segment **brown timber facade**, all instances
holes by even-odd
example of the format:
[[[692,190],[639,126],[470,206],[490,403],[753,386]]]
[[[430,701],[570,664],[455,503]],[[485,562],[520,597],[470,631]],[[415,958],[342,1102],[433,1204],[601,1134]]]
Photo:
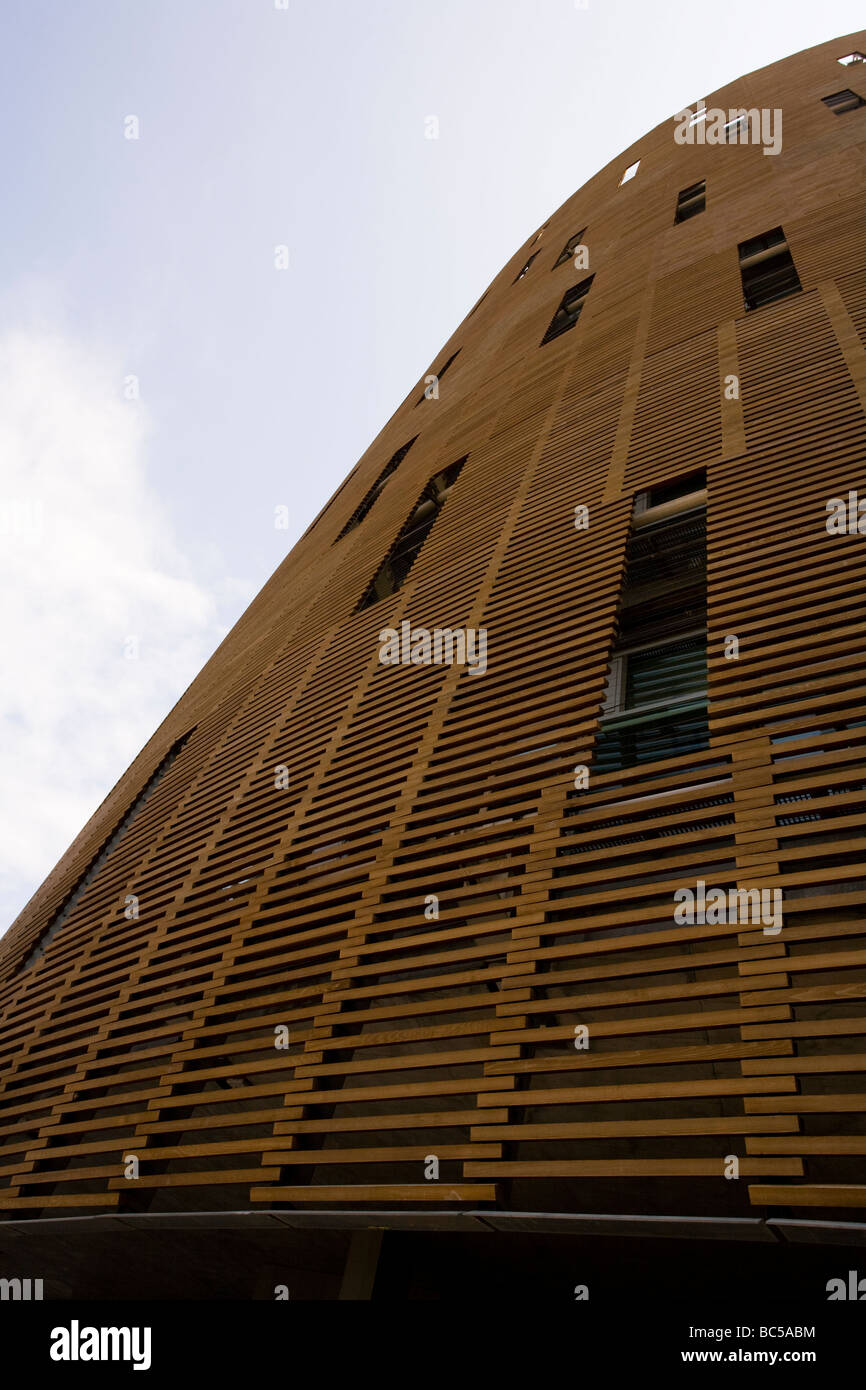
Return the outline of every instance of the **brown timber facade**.
[[[856,529],[857,489],[866,509],[866,106],[866,65],[837,60],[866,46],[866,31],[782,60],[707,97],[708,108],[782,111],[781,152],[746,143],[678,143],[669,119],[596,175],[517,251],[432,363],[438,397],[420,381],[188,690],[0,943],[0,1213],[9,1222],[72,1215],[250,1211],[515,1212],[856,1221],[866,1201],[866,827],[866,536]],[[488,666],[381,663],[380,630],[485,629]],[[697,886],[781,891],[782,923],[678,920],[674,894]],[[843,499],[855,526],[828,530],[829,500]]]

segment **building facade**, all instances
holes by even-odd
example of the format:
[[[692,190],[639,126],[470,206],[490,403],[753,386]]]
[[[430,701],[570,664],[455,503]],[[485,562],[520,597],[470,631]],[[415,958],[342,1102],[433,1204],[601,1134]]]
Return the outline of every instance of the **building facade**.
[[[1,941],[0,1215],[19,1224],[59,1216],[201,1212],[370,1212],[506,1222],[510,1214],[730,1220],[737,1229],[779,1218],[855,1223],[866,1200],[866,1081],[864,594],[866,590],[866,79],[866,31],[820,46],[742,78],[647,134],[573,196],[514,254]]]

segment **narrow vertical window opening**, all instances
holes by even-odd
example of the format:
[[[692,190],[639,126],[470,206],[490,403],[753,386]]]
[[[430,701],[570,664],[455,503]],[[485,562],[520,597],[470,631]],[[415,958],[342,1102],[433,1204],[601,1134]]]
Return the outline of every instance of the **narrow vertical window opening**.
[[[341,539],[359,524],[367,515],[383,490],[386,483],[399,466],[418,436],[416,435],[397,451],[391,458],[337,537],[337,542]]]
[[[456,481],[468,456],[465,456],[431,478],[421,494],[388,553],[359,602],[358,611],[369,607],[400,589],[444,506],[453,485]]]
[[[607,772],[708,747],[707,684],[705,479],[702,474],[691,474],[638,495],[627,545],[619,611],[593,762],[597,771]]]
[[[19,970],[27,970],[43,955],[50,942],[61,929],[86,890],[129,829],[194,732],[194,728],[176,740],[132,803],[120,822],[91,862],[87,869],[61,907],[47,926]]]
[[[675,223],[681,223],[704,211],[706,207],[706,183],[704,179],[681,191],[678,195],[675,217]]]
[[[572,328],[578,321],[591,287],[594,276],[589,276],[567,292],[561,302],[543,337],[541,345],[545,344]]]
[[[768,232],[739,244],[739,259],[745,308],[752,310],[801,290],[802,286],[782,228],[778,227]]]

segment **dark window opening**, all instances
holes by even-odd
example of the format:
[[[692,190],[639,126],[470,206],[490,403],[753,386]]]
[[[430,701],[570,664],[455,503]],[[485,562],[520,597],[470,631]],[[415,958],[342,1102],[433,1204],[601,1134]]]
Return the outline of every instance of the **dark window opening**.
[[[20,968],[25,971],[42,955],[51,941],[67,920],[84,893],[128,830],[158,785],[162,780],[194,732],[195,726],[173,744],[130,806],[127,812],[97,854],[66,900],[46,928]]]
[[[856,93],[849,89],[844,90],[822,98],[822,102],[837,115],[853,110],[866,105],[866,101]]]
[[[678,195],[675,217],[675,223],[684,222],[695,215],[704,211],[706,207],[706,180],[700,181],[681,191]]]
[[[639,515],[651,509],[702,491],[706,488],[706,469],[698,469],[690,472],[679,477],[653,486],[635,495],[634,514]]]
[[[533,262],[540,253],[534,251],[517,275],[512,283],[516,283],[524,277],[528,272]]]
[[[778,227],[758,236],[750,239],[739,244],[739,253],[741,262],[761,252],[772,248],[786,245],[786,239],[782,228]]]
[[[451,488],[457,479],[468,456],[464,456],[431,479],[424,489],[385,559],[359,602],[358,611],[371,606],[381,599],[398,591],[405,581],[421,549],[445,504]]]
[[[739,244],[739,257],[745,308],[752,310],[801,290],[802,286],[782,229],[778,227],[762,235]]]
[[[542,340],[541,346],[548,343],[575,325],[580,315],[589,292],[594,276],[590,276],[568,291],[561,302]]]
[[[586,227],[579,232],[570,237],[563,248],[554,264],[554,269],[571,259],[576,248],[581,245],[586,231]]]
[[[417,435],[395,453],[389,461],[339,534],[337,540],[341,539],[364,519],[374,504],[384,487],[387,481],[396,470],[418,437]]]
[[[623,583],[607,686],[593,758],[596,771],[613,771],[641,763],[697,751],[708,746],[707,689],[706,514],[703,502],[675,516],[642,524],[637,513],[627,542]],[[678,495],[693,495],[692,481],[702,476],[693,474],[657,490],[673,493],[688,481],[688,490]]]
[[[457,349],[447,360],[443,366],[436,372],[430,374],[436,376],[437,382],[441,380],[459,354],[460,349]],[[416,406],[420,404],[427,398],[426,393],[426,386],[424,390],[416,403]]]

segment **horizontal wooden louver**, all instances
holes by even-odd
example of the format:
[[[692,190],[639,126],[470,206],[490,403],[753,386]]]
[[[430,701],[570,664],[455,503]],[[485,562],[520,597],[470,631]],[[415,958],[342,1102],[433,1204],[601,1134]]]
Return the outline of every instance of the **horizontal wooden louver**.
[[[863,32],[794,56],[748,77],[749,108],[785,109],[784,147],[770,159],[750,144],[678,145],[669,119],[588,181],[504,267],[440,353],[437,390],[415,386],[0,943],[0,1215],[9,1220],[112,1212],[372,1211],[503,1210],[740,1218],[794,1211],[816,1221],[853,1220],[865,1197],[866,733],[863,662],[866,536],[826,529],[828,499],[866,495],[866,231],[862,110],[833,115],[819,98],[838,89],[838,56],[866,50]],[[485,631],[487,668],[380,661],[382,629]],[[698,886],[781,893],[783,926],[675,919],[676,892]],[[781,228],[801,288],[764,282],[759,307],[745,307],[740,246]],[[104,860],[98,857],[166,753],[196,728]],[[707,181],[704,213],[673,225],[678,196]],[[777,275],[778,238],[747,251],[757,275]],[[624,706],[611,713],[608,695],[615,658],[626,656]],[[463,466],[445,502],[428,488],[456,460]],[[374,604],[363,600],[389,555],[395,567]],[[590,264],[579,270],[570,244],[581,226]],[[694,500],[682,515],[652,513],[684,495]],[[141,1159],[134,1188],[123,1174],[127,1153]],[[740,1181],[725,1179],[727,1156],[738,1158]]]

